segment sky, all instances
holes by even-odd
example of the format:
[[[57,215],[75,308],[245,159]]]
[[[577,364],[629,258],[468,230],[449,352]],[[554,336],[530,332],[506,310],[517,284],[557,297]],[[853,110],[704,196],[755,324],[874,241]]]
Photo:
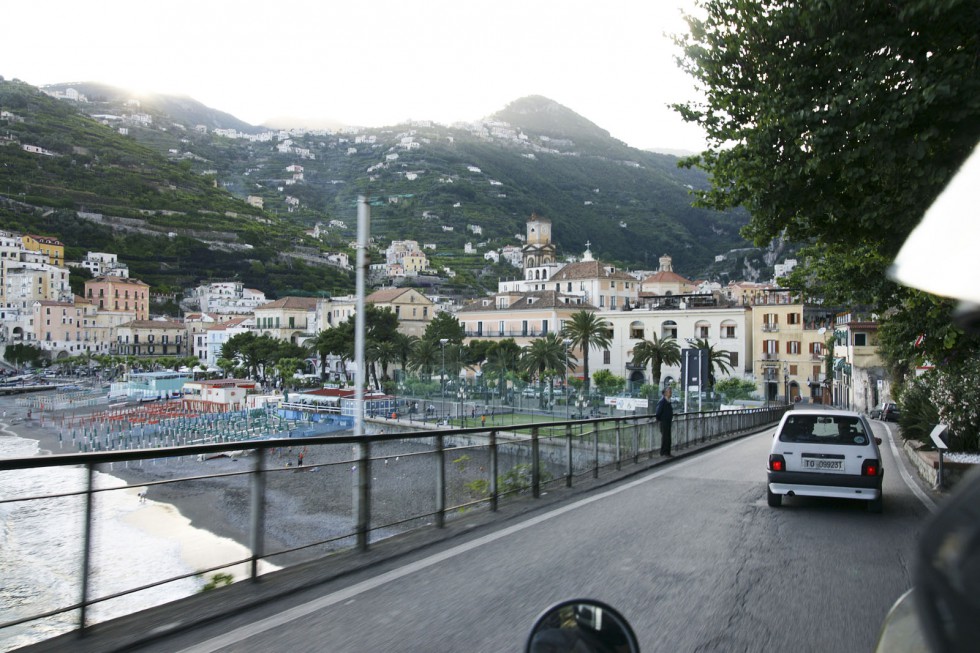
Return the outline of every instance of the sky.
[[[698,127],[684,123],[667,105],[696,98],[692,80],[679,70],[674,60],[677,50],[668,35],[686,31],[680,10],[695,11],[694,0],[306,0],[273,3],[266,0],[165,0],[151,3],[128,0],[33,0],[3,3],[4,31],[0,44],[0,75],[38,85],[84,81],[103,82],[137,91],[182,94],[255,125],[282,116],[376,127],[422,118],[447,123],[480,119],[527,95],[543,95],[580,114],[628,144],[637,148],[697,151],[705,146]]]

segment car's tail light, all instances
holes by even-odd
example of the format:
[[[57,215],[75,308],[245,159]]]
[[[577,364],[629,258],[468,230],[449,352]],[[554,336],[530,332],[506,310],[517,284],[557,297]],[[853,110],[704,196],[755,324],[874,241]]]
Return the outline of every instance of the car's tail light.
[[[878,460],[874,459],[869,459],[862,462],[862,476],[878,476],[881,472],[881,468]]]
[[[786,466],[784,457],[780,454],[771,454],[769,457],[769,469],[772,471],[779,472],[786,471]]]

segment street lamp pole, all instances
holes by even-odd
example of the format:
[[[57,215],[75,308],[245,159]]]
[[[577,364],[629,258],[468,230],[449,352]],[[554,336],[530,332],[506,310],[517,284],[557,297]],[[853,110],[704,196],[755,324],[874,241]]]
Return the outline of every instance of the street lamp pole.
[[[458,391],[457,395],[459,400],[459,413],[461,421],[461,425],[465,428],[466,423],[464,407],[464,403],[466,399],[466,393],[465,388],[461,386]]]
[[[449,340],[445,338],[439,340],[442,356],[442,361],[440,374],[441,396],[444,404],[445,398],[445,382],[444,378],[445,374],[445,346]]]

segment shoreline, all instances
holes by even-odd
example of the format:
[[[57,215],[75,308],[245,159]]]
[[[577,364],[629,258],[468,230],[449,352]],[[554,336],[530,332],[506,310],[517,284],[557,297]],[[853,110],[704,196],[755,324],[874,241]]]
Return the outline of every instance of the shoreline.
[[[241,560],[250,556],[249,534],[232,520],[223,518],[223,510],[216,507],[222,503],[220,490],[211,491],[211,500],[201,501],[199,494],[182,491],[179,484],[145,487],[142,483],[159,479],[157,474],[147,472],[147,466],[137,467],[113,465],[98,470],[118,479],[130,487],[123,491],[142,506],[124,521],[136,528],[154,536],[173,540],[178,544],[181,558],[192,569],[204,569],[218,566],[227,561]],[[29,409],[14,405],[14,396],[0,396],[0,436],[11,436],[38,442],[37,456],[77,453],[79,448],[59,440],[60,421],[63,411],[43,414],[44,425],[36,412],[29,421],[26,416]],[[247,570],[239,565],[223,572],[234,574],[236,581],[247,577]],[[105,404],[71,412],[76,416],[91,414],[106,409]],[[188,470],[179,471],[170,464],[161,464],[160,469],[168,468],[179,476],[187,474]],[[262,573],[278,567],[264,561]],[[177,462],[176,468],[184,468],[190,464]]]

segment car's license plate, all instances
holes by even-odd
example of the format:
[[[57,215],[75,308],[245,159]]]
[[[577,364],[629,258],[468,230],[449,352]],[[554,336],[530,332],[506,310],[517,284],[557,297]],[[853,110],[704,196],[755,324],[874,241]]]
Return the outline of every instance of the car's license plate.
[[[830,459],[803,457],[801,460],[804,471],[844,472],[844,460],[840,459]]]

